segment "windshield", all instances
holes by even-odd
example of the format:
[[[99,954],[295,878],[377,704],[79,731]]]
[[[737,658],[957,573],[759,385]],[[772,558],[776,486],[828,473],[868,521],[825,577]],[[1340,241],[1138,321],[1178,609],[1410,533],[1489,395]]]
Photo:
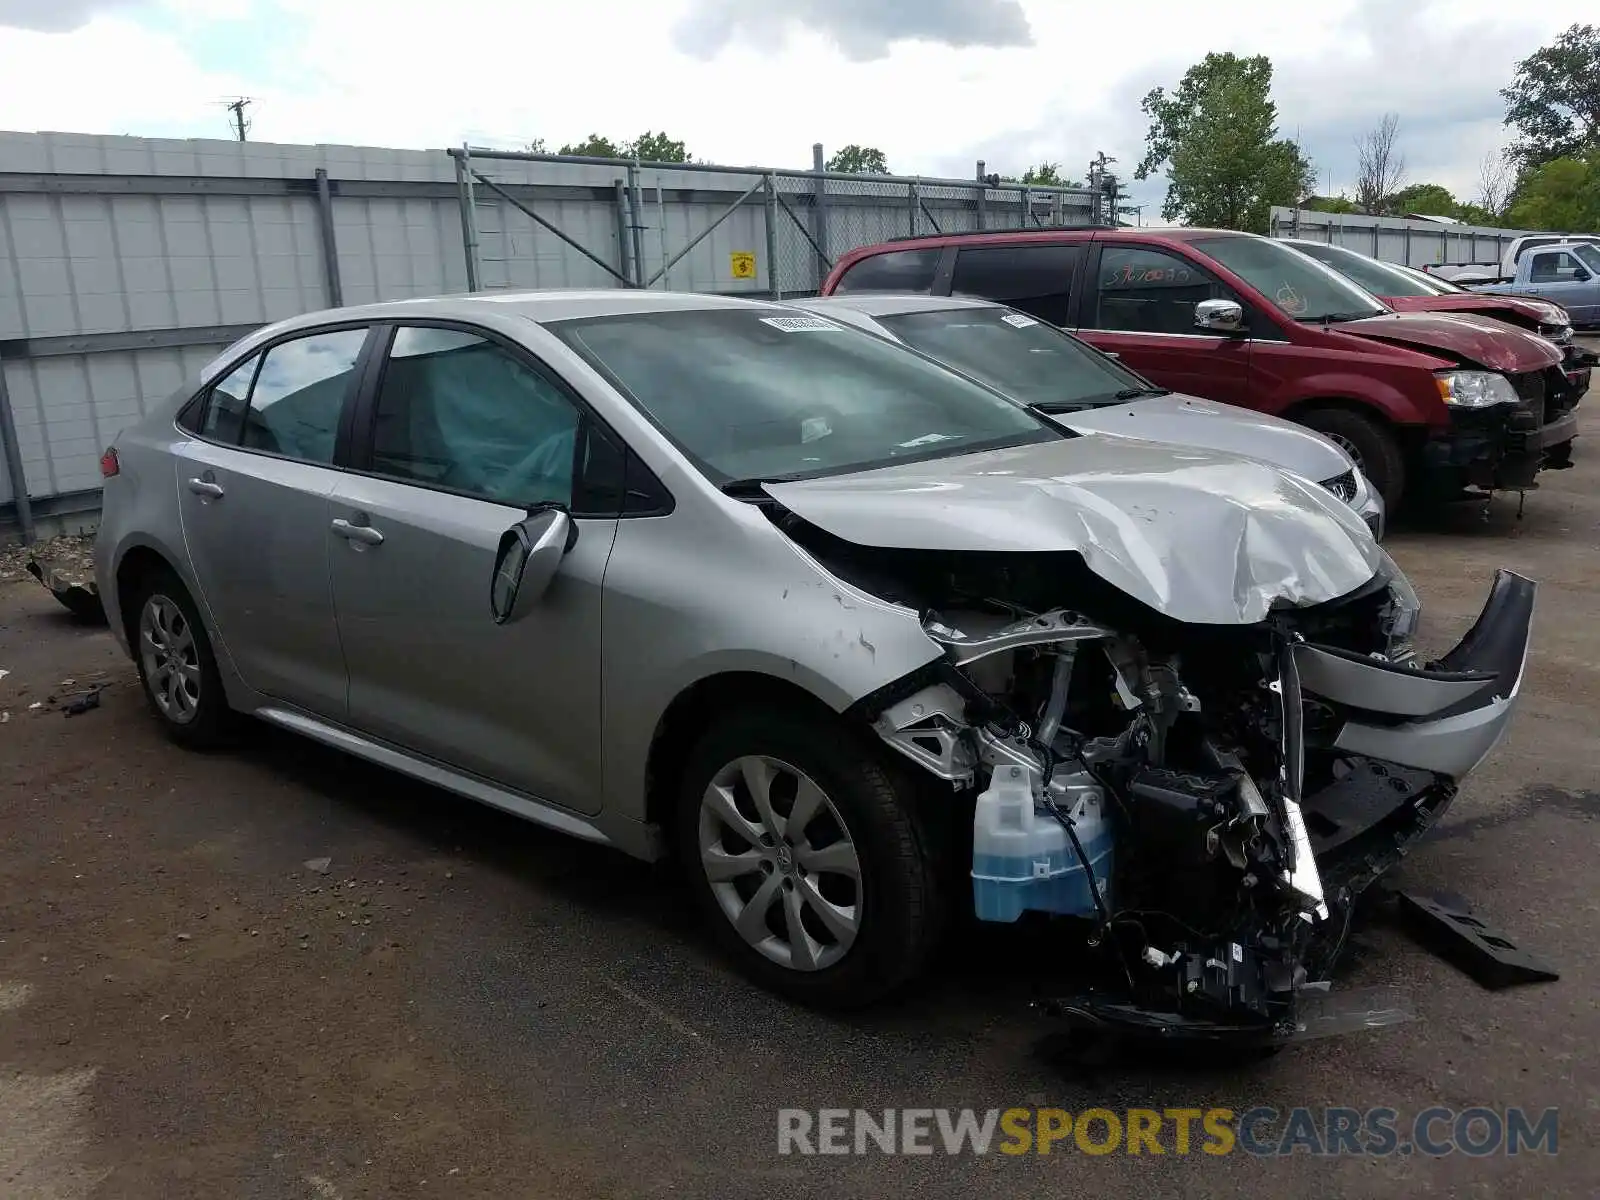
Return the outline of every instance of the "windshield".
[[[1326,265],[1373,294],[1380,297],[1397,296],[1404,297],[1427,296],[1438,294],[1436,290],[1392,265],[1338,246],[1291,243],[1294,248]]]
[[[876,320],[911,346],[1029,405],[1047,405],[1053,408],[1085,408],[1132,398],[1131,394],[1160,390],[1050,325],[1002,307],[973,307],[878,316]]]
[[[1349,320],[1382,314],[1390,311],[1377,297],[1333,270],[1278,241],[1256,236],[1230,236],[1199,239],[1190,243],[1247,281],[1289,316],[1304,322]]]
[[[1466,293],[1467,289],[1441,277],[1433,275],[1414,267],[1394,265],[1394,269],[1401,271],[1417,281],[1420,285],[1429,289],[1432,294],[1445,295]]]
[[[925,459],[1055,439],[1067,435],[1005,397],[886,340],[819,317],[764,307],[625,314],[551,322],[547,327],[611,380],[715,482],[805,477],[865,469],[907,459]]]

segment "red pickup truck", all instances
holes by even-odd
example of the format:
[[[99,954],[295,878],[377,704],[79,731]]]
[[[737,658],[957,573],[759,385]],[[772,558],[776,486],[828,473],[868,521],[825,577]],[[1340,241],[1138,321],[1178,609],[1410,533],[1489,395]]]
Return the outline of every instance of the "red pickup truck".
[[[1251,234],[1205,229],[1105,229],[996,231],[931,235],[862,247],[843,256],[825,281],[821,292],[908,292],[970,295],[997,300],[1072,331],[1162,387],[1297,420],[1344,445],[1393,511],[1407,491],[1450,498],[1468,488],[1526,490],[1542,468],[1570,466],[1577,402],[1557,348],[1541,337],[1495,320],[1459,314],[1399,313],[1343,276],[1279,242]]]

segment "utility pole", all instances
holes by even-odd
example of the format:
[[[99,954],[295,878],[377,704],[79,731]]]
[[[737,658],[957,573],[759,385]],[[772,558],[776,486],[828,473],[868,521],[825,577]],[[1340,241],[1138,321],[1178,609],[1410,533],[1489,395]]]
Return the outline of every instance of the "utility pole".
[[[240,97],[224,105],[232,115],[232,122],[236,136],[236,141],[243,142],[247,140],[246,135],[251,123],[245,116],[245,109],[253,102],[250,98]]]

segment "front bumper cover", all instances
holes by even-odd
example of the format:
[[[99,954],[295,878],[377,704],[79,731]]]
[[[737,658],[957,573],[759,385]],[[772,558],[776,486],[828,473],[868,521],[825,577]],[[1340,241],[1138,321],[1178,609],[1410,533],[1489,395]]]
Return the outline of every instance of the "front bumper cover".
[[[1528,656],[1537,585],[1519,574],[1497,571],[1491,591],[1474,625],[1452,650],[1423,669],[1403,668],[1326,646],[1300,644],[1295,651],[1304,691],[1310,698],[1331,701],[1343,716],[1327,747],[1345,763],[1345,773],[1302,798],[1315,856],[1330,894],[1356,894],[1390,867],[1437,822],[1455,798],[1457,786],[1505,737],[1518,703]]]

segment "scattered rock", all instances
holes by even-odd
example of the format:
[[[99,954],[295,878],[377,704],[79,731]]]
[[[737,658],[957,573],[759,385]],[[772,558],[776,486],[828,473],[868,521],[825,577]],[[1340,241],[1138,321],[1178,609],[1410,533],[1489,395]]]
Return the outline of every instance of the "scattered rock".
[[[187,942],[191,940],[191,935],[187,933],[180,933],[176,935],[176,940],[180,942]]]

